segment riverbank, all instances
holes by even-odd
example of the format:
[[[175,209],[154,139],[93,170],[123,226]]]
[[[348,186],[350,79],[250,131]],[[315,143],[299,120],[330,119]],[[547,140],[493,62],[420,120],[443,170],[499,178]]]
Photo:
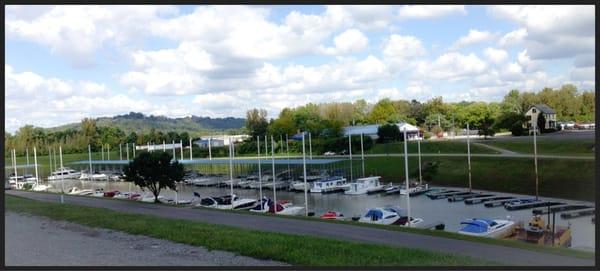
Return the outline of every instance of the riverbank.
[[[280,261],[296,265],[325,266],[432,266],[490,265],[495,264],[490,261],[455,255],[431,252],[418,249],[400,248],[380,245],[359,243],[307,236],[301,236],[277,233],[268,233],[252,230],[244,230],[227,226],[208,224],[177,219],[160,218],[148,215],[134,214],[114,211],[101,208],[96,208],[66,204],[46,203],[10,196],[6,196],[6,208],[11,211],[32,214],[47,217],[51,219],[63,220],[87,226],[116,230],[131,234],[142,235],[195,246],[201,246],[211,250],[222,250],[259,259]]]
[[[77,196],[65,196],[65,202],[75,205],[64,205],[53,203],[58,201],[58,195],[45,193],[31,193],[23,192],[15,193],[11,190],[11,194],[34,198],[45,202],[41,202],[19,199],[23,201],[36,203],[40,207],[32,209],[42,212],[47,212],[49,205],[53,208],[77,208],[85,206],[100,206],[121,212],[141,214],[149,214],[163,218],[183,218],[188,221],[225,225],[243,229],[262,232],[263,237],[272,238],[271,231],[280,234],[291,234],[296,237],[325,237],[330,240],[345,240],[358,241],[364,244],[381,244],[394,246],[395,251],[399,248],[424,249],[445,254],[450,251],[461,255],[510,264],[532,265],[577,265],[593,263],[593,254],[567,250],[557,250],[538,246],[541,252],[536,252],[518,248],[512,248],[475,242],[470,242],[406,232],[404,228],[393,231],[343,223],[326,223],[317,219],[304,218],[294,219],[278,216],[244,214],[237,212],[218,211],[210,209],[194,209],[138,203],[133,203],[117,200],[109,200]],[[113,222],[99,221],[111,225],[119,225],[120,218]],[[533,246],[528,244],[506,241],[514,245]],[[80,214],[93,216],[96,211]],[[149,234],[160,234],[160,231],[152,230]],[[13,205],[19,208],[26,205],[20,203]],[[70,217],[71,211],[63,216]],[[485,242],[492,241],[502,241],[485,239]],[[431,231],[433,236],[438,232]],[[85,223],[90,220],[81,219]],[[11,200],[19,200],[18,197]]]

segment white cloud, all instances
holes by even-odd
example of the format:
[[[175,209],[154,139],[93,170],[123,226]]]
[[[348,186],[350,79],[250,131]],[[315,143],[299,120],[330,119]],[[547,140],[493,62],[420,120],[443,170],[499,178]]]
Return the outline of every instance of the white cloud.
[[[445,80],[454,81],[463,79],[483,73],[487,69],[487,64],[473,53],[466,55],[455,52],[450,52],[442,55],[432,62],[422,61],[417,65],[417,68],[413,77],[420,78],[430,78],[440,80]]]
[[[493,15],[497,17],[511,20],[519,24],[523,30],[519,30],[503,41],[508,44],[511,38],[514,40],[523,39],[525,47],[529,52],[532,59],[549,59],[573,57],[582,54],[589,54],[594,52],[595,46],[595,15],[594,6],[585,6],[581,5],[563,6],[556,5],[534,6],[530,5],[524,6],[506,5],[504,6],[494,6],[489,8],[489,12]]]
[[[518,29],[510,32],[504,35],[499,41],[500,46],[504,47],[508,47],[517,45],[522,44],[524,40],[527,36],[527,29],[523,28]]]
[[[8,12],[15,12],[7,16],[6,25],[7,39],[14,38],[28,40],[49,47],[52,52],[67,58],[75,67],[92,67],[95,63],[95,54],[107,44],[114,44],[118,45],[133,42],[147,31],[148,21],[157,20],[160,14],[173,12],[173,8],[165,6],[54,6],[41,8],[31,7],[21,7],[9,9]]]
[[[416,59],[426,54],[426,50],[419,39],[413,36],[405,36],[393,34],[383,43],[383,52],[384,60],[389,63],[390,67],[393,71],[400,71],[405,70],[413,66]]]
[[[428,19],[445,16],[452,15],[466,15],[467,12],[464,6],[460,5],[456,6],[448,5],[408,5],[400,8],[399,13],[399,17],[403,19]]]
[[[375,29],[381,29],[389,26],[393,16],[392,11],[394,6],[378,5],[358,5],[354,6],[348,5],[332,5],[326,7],[326,11],[324,15],[329,19],[329,21],[335,24],[339,24],[356,27],[366,30]]]
[[[361,51],[367,48],[369,40],[360,30],[356,29],[349,29],[334,37],[334,43],[335,47],[331,47],[323,49],[324,53],[334,55],[343,55],[351,53],[356,53]]]
[[[484,53],[487,58],[494,63],[498,64],[503,62],[507,59],[508,55],[508,54],[505,50],[488,47],[484,51]]]
[[[590,67],[586,67],[572,68],[570,74],[571,80],[580,81],[595,81],[595,68],[596,67],[592,66]]]
[[[471,29],[467,35],[459,38],[454,44],[451,48],[452,49],[457,49],[478,43],[492,40],[492,39],[496,36],[488,31],[480,31],[475,29]]]

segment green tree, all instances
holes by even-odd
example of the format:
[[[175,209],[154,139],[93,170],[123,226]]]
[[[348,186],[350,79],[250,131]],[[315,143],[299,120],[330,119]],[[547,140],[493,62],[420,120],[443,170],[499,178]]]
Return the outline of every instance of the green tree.
[[[132,132],[126,137],[125,142],[128,143],[133,144],[131,143],[136,143],[138,138],[137,134],[134,132]]]
[[[399,117],[395,107],[391,100],[386,98],[381,100],[376,103],[371,111],[368,115],[368,121],[371,123],[384,124],[390,122],[397,122],[399,119]]]
[[[177,161],[171,162],[172,156],[167,152],[142,152],[124,168],[124,172],[126,181],[132,182],[143,189],[147,189],[155,196],[155,203],[159,203],[158,198],[161,190],[165,188],[176,189],[175,183],[183,180],[184,176],[184,166]]]
[[[485,140],[489,136],[494,136],[495,134],[494,120],[491,116],[487,115],[489,116],[485,116],[483,120],[481,120],[481,121],[478,128],[479,128],[478,135],[483,135]]]
[[[378,141],[380,142],[397,141],[403,139],[402,135],[399,130],[398,126],[395,124],[387,124],[379,126],[377,134],[378,134]]]
[[[252,109],[247,111],[246,116],[246,128],[252,137],[260,136],[264,136],[266,134],[268,125],[267,119],[267,111],[264,109]]]

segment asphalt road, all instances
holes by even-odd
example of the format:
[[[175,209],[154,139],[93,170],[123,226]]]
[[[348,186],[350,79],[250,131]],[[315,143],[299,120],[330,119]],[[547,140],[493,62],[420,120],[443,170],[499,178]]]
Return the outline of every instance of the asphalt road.
[[[10,266],[253,266],[286,265],[283,263],[240,256],[230,252],[213,250],[209,251],[205,248],[182,244],[140,235],[134,235],[106,229],[88,227],[69,222],[53,220],[43,217],[7,212],[5,216],[5,265]]]
[[[145,214],[168,218],[184,219],[209,223],[227,225],[247,229],[322,237],[403,247],[414,248],[473,257],[507,264],[524,265],[569,266],[594,265],[594,260],[544,253],[521,249],[439,237],[350,225],[327,223],[315,221],[308,221],[279,217],[261,216],[204,209],[180,208],[169,206],[149,204],[140,204],[123,201],[98,198],[65,195],[65,203],[96,207],[100,207],[123,212]],[[5,192],[8,194],[17,195],[37,200],[59,202],[60,195],[56,194],[28,192],[11,190]]]

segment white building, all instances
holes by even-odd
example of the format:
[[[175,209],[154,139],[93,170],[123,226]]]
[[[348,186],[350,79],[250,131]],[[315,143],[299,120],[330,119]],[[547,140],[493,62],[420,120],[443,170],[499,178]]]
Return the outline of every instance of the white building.
[[[197,145],[202,148],[208,148],[209,141],[211,147],[219,147],[226,146],[230,145],[230,140],[236,143],[242,142],[246,139],[250,137],[249,135],[224,135],[222,136],[211,136],[201,137],[200,139],[193,141],[193,144]]]
[[[382,125],[376,124],[372,125],[366,125],[350,126],[344,127],[344,136],[353,135],[358,135],[363,134],[370,137],[374,140],[378,139],[378,128]],[[419,128],[410,124],[404,122],[395,123],[398,127],[400,132],[403,133],[405,128],[407,133],[407,140],[413,140],[422,139],[422,136],[420,135]]]
[[[153,151],[155,150],[160,151],[165,150],[180,149],[182,148],[182,144],[178,143],[172,144],[171,143],[167,144],[166,143],[164,144],[159,144],[147,145],[149,144],[143,145],[136,145],[136,150],[146,150]]]

